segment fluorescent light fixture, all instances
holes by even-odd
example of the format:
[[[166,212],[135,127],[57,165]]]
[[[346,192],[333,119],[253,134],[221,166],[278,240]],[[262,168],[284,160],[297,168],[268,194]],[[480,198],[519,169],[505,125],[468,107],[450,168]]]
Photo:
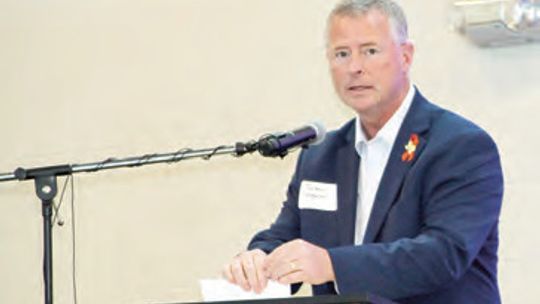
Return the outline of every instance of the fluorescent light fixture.
[[[453,24],[454,28],[471,39],[476,44],[484,47],[497,46],[505,46],[535,42],[540,42],[540,0],[462,0],[454,2],[455,12],[454,20]]]

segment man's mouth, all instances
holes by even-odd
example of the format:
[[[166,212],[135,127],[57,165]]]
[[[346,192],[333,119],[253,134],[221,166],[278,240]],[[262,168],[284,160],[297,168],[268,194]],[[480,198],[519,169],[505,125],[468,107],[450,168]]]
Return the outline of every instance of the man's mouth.
[[[362,85],[352,85],[354,86],[350,86],[346,89],[349,91],[358,92],[360,92],[374,88],[372,86]]]

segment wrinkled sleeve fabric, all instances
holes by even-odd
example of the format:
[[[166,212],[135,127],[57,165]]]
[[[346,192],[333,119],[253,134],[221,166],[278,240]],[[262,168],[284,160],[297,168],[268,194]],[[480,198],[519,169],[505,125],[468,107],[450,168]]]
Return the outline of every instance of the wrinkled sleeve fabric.
[[[250,250],[258,248],[268,253],[272,252],[274,249],[287,242],[295,239],[300,238],[300,217],[297,202],[300,183],[299,177],[302,160],[303,152],[299,156],[297,163],[296,170],[288,187],[286,199],[277,218],[270,228],[259,232],[253,237],[248,246],[249,251]]]
[[[304,152],[302,150],[297,162],[296,170],[288,187],[286,199],[277,218],[270,228],[259,232],[253,237],[248,246],[248,250],[260,249],[268,254],[281,245],[287,242],[301,237],[300,230],[300,218],[297,201],[300,184],[300,168],[302,165],[302,157]],[[302,284],[291,284],[291,292],[294,294],[299,290]]]

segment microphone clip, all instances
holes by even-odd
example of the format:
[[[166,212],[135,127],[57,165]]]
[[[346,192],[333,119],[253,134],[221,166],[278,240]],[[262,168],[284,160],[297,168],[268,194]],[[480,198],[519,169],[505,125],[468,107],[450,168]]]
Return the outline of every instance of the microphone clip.
[[[258,141],[250,140],[252,141],[244,142],[237,142],[235,145],[235,156],[240,157],[246,154],[251,153],[252,153],[258,150],[259,145]]]
[[[284,133],[279,133],[277,134],[267,134],[262,136],[257,140],[253,140],[246,142],[237,142],[235,145],[235,156],[240,157],[246,154],[251,153],[258,151],[262,156],[269,157],[279,157],[283,159],[288,153],[288,150],[284,149],[276,149],[279,144],[278,140],[284,136]]]

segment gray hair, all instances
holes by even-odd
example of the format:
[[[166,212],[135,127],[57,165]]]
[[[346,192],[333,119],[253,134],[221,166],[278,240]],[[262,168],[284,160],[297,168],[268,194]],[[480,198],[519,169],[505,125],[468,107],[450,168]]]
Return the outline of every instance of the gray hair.
[[[388,17],[395,37],[398,42],[405,42],[408,38],[408,26],[405,14],[402,8],[397,3],[392,0],[341,0],[336,6],[329,15],[327,26],[329,29],[329,25],[332,18],[336,16],[351,16],[351,17],[364,15],[373,10],[376,10]]]

